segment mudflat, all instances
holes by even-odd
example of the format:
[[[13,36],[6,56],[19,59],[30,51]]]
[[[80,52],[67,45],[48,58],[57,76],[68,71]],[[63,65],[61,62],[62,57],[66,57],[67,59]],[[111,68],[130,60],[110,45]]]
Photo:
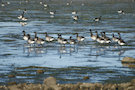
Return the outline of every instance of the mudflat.
[[[131,80],[130,82],[124,83],[115,84],[109,83],[104,84],[98,83],[79,83],[79,82],[75,84],[59,84],[57,83],[55,78],[53,77],[49,77],[45,79],[44,78],[43,84],[29,84],[25,83],[21,84],[16,84],[15,82],[9,83],[12,85],[4,86],[0,86],[0,90],[134,90],[135,86],[135,79]]]

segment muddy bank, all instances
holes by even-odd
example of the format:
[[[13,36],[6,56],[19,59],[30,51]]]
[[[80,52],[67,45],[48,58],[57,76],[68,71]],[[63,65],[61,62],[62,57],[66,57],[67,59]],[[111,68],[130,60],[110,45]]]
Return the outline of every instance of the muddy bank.
[[[123,60],[121,60],[123,66],[125,66],[131,68],[135,68],[135,58],[129,57],[124,57]]]
[[[28,83],[20,84],[16,84],[15,82],[13,83],[9,83],[12,85],[4,86],[0,86],[0,90],[134,90],[135,86],[135,79],[131,80],[130,82],[117,84],[113,84],[109,83],[105,84],[97,83],[85,83],[69,84],[59,84],[57,83],[55,78],[53,77],[50,77],[46,78],[43,82],[43,84],[26,84]]]

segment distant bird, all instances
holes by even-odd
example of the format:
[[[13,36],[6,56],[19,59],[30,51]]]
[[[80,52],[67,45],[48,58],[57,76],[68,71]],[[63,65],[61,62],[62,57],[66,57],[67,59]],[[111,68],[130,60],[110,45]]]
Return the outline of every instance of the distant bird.
[[[122,39],[120,33],[118,33],[119,37],[118,44],[121,45],[126,45],[125,41]]]
[[[74,15],[78,13],[76,11],[72,11],[73,16]]]
[[[49,42],[54,41],[54,37],[49,36],[47,32],[45,32],[45,40]]]
[[[1,3],[1,6],[4,7],[6,5],[3,3]]]
[[[124,12],[125,11],[121,10],[116,11],[119,13],[117,14],[124,14]]]
[[[71,35],[69,39],[70,40],[70,42],[69,40],[70,45],[74,45],[76,42],[76,40],[71,38],[73,37]]]
[[[79,36],[77,32],[76,34],[78,35],[76,37],[79,42],[86,40],[85,39],[85,37],[83,36]]]
[[[25,21],[29,20],[28,19],[24,17],[23,16],[21,20]]]
[[[7,4],[10,4],[10,2],[7,2]]]
[[[91,28],[90,30],[90,35],[91,39],[95,41],[97,39],[97,35],[93,35]]]
[[[55,11],[51,11],[49,12],[51,16],[52,15],[53,15],[57,12]]]
[[[77,21],[79,18],[78,16],[72,16],[73,20]]]
[[[25,31],[21,31],[23,32],[23,39],[27,41],[29,37],[28,34],[27,36]]]
[[[99,17],[95,18],[94,17],[94,21],[98,22],[99,21],[100,21],[102,16]]]
[[[18,19],[22,19],[24,16],[24,11],[19,17],[18,15]]]
[[[41,4],[43,4],[43,2],[38,2]]]
[[[44,4],[44,7],[48,7],[48,5],[46,4]]]
[[[23,12],[26,13],[27,13],[27,10],[25,8]]]
[[[18,16],[18,19],[20,19],[24,21],[27,21],[27,18],[24,17],[24,15],[27,11],[26,10],[26,8],[20,16]]]
[[[67,3],[66,3],[67,6],[71,4]]]

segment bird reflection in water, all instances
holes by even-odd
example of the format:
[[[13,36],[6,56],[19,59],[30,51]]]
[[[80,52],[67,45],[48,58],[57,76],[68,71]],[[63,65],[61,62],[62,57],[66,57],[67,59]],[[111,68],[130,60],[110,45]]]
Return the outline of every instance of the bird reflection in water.
[[[62,55],[70,55],[70,56],[74,53],[76,52],[76,47],[74,46],[66,46],[68,47],[64,46],[59,46],[58,51],[59,56],[60,54],[59,58],[62,58]]]
[[[67,50],[65,46],[59,46],[58,51],[59,56],[60,54],[59,58],[63,58],[62,57],[63,54],[67,54]]]
[[[30,47],[29,45],[25,44],[24,43],[23,50],[24,55],[26,52],[27,56],[31,56],[29,55],[34,56],[39,56],[37,55],[41,54],[39,55],[44,54],[46,53],[46,48],[40,47]]]

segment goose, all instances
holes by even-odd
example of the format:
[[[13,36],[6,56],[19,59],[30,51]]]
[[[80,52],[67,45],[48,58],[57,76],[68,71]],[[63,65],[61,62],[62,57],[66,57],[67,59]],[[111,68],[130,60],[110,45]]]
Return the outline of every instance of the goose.
[[[50,11],[50,13],[49,11],[50,15],[54,15],[56,11]]]
[[[61,43],[61,38],[62,40],[61,34],[58,34],[58,38],[57,39],[58,43]]]
[[[18,19],[22,19],[24,16],[24,12],[25,14],[24,10],[23,12],[19,17],[18,15]]]
[[[28,10],[24,9],[22,14],[17,18],[20,19],[24,18],[24,14],[28,12],[26,11]]]
[[[73,20],[77,21],[79,18],[78,16],[72,16]]]
[[[118,44],[121,45],[126,45],[125,41],[122,39],[121,38],[120,32],[119,34],[118,32],[119,37]]]
[[[36,43],[40,45],[43,45],[45,43],[44,39],[40,39],[42,38],[37,37]]]
[[[121,10],[116,11],[120,14],[124,14],[124,12],[125,11]]]
[[[25,8],[23,12],[26,13],[27,13],[27,10]]]
[[[28,19],[24,17],[23,16],[21,20],[25,21],[29,20]]]
[[[67,39],[62,38],[61,34],[58,34],[58,43],[63,44],[64,44],[64,45],[68,43]]]
[[[97,39],[97,35],[93,35],[91,28],[90,30],[90,35],[91,39],[95,41]]]
[[[10,4],[10,2],[7,2],[7,4]]]
[[[101,36],[100,38],[97,31],[96,33],[97,37],[96,41],[100,43],[105,43],[105,41]]]
[[[30,34],[28,34],[28,44],[34,44],[35,40],[31,38]]]
[[[45,43],[44,39],[40,39],[42,38],[37,37],[37,32],[35,32],[34,31],[35,35],[34,41],[38,44],[43,45]]]
[[[1,3],[1,6],[4,7],[6,5],[3,3]]]
[[[71,4],[67,3],[66,3],[67,6]]]
[[[28,34],[27,36],[25,31],[21,31],[23,32],[23,39],[27,41],[29,37]]]
[[[112,34],[112,39],[114,42],[118,42],[119,38],[114,36],[114,34]]]
[[[108,37],[107,37],[105,32],[102,33],[104,33],[104,37],[105,43],[110,43],[111,41],[112,40]]]
[[[24,21],[27,21],[28,19],[24,17],[24,15],[26,12],[26,10],[24,10],[22,14],[17,18],[20,19]]]
[[[45,38],[46,36],[45,40],[49,42],[54,41],[54,37],[48,36],[48,34],[49,33],[45,32]]]
[[[38,2],[41,4],[43,4],[43,2]]]
[[[48,7],[48,5],[46,4],[44,4],[44,7]]]
[[[69,39],[70,40],[70,42],[69,40],[70,45],[74,45],[76,42],[76,40],[71,38],[73,37],[71,35]]]
[[[72,11],[73,16],[74,15],[78,13],[76,11]]]
[[[79,42],[82,41],[86,40],[85,39],[85,37],[83,36],[79,36],[77,32],[76,34],[78,35],[76,37]]]
[[[94,17],[94,21],[98,22],[99,21],[100,21],[102,16],[99,17],[95,18]]]

